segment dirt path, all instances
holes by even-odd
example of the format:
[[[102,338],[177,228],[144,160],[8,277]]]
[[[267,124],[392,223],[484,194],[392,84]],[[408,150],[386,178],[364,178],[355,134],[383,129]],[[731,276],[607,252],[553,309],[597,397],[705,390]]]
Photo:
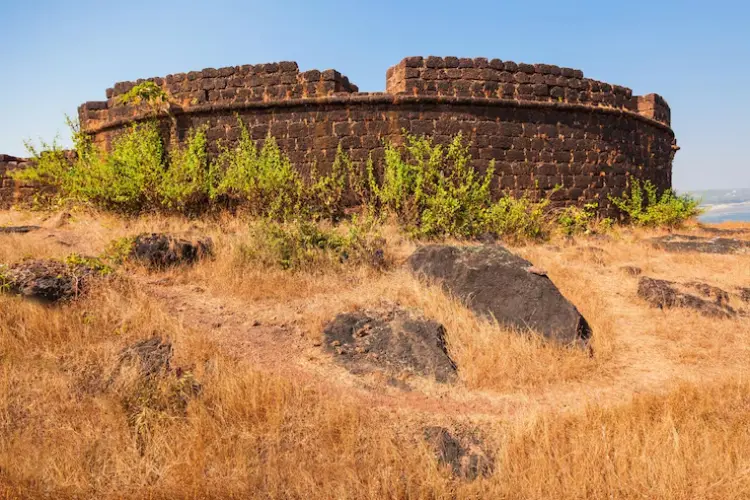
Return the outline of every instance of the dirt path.
[[[266,304],[213,296],[200,286],[172,284],[147,276],[136,277],[146,292],[161,302],[167,311],[191,328],[205,332],[224,354],[247,362],[260,370],[317,385],[327,390],[344,391],[373,405],[423,414],[425,418],[436,419],[466,417],[476,420],[493,419],[511,420],[525,418],[545,410],[568,411],[582,411],[588,404],[613,405],[627,401],[629,397],[638,392],[658,392],[678,381],[696,380],[695,371],[665,358],[663,340],[638,330],[636,317],[625,310],[615,318],[615,328],[623,333],[618,338],[614,363],[616,367],[614,376],[589,381],[555,384],[538,391],[501,393],[469,390],[460,383],[450,386],[420,380],[409,391],[391,386],[385,377],[355,376],[338,365],[313,341],[306,337],[294,320],[286,323],[277,321]],[[702,371],[700,379],[705,380],[706,374]],[[286,306],[293,310],[295,305],[291,303]]]

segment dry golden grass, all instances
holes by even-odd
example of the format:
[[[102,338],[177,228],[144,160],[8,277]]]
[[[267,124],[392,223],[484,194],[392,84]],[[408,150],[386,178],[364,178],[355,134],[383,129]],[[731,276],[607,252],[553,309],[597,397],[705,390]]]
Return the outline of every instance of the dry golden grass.
[[[0,236],[0,262],[13,262],[23,258],[100,253],[111,239],[152,230],[211,234],[217,245],[217,258],[192,268],[151,274],[134,265],[75,304],[49,308],[0,294],[0,496],[11,498],[47,497],[130,498],[667,498],[746,498],[750,496],[750,383],[744,377],[750,356],[750,325],[746,316],[733,320],[708,319],[686,310],[651,310],[636,295],[637,280],[618,269],[624,265],[638,265],[646,276],[678,280],[699,279],[731,291],[738,286],[750,286],[750,256],[679,255],[652,249],[640,240],[657,232],[619,231],[606,241],[579,237],[574,244],[563,240],[513,249],[543,269],[592,324],[594,356],[545,344],[478,319],[436,287],[424,285],[399,268],[384,274],[361,267],[294,273],[236,263],[236,250],[248,237],[246,220],[230,219],[192,221],[154,216],[125,221],[108,215],[80,213],[65,226],[22,235]],[[448,386],[413,379],[411,393],[359,383],[314,348],[324,324],[340,311],[376,306],[384,301],[414,308],[446,325],[450,353],[459,367],[459,382]],[[122,402],[133,394],[131,383],[112,383],[121,348],[156,334],[172,340],[176,352],[173,364],[191,371],[204,387],[183,416],[156,411],[150,414],[143,447]],[[492,475],[472,482],[452,478],[449,470],[439,465],[421,437],[425,424],[478,431],[495,463]],[[391,254],[398,263],[413,250],[414,244],[386,228]],[[0,213],[0,223],[43,223],[42,214]],[[259,318],[262,328],[246,326]]]

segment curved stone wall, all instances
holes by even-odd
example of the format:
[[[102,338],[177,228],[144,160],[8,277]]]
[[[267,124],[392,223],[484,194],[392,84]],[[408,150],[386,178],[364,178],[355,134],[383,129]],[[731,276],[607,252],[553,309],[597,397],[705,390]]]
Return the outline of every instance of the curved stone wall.
[[[205,126],[213,148],[219,139],[230,144],[239,138],[238,116],[248,127],[253,138],[262,141],[270,132],[295,165],[306,171],[315,162],[322,170],[332,163],[339,143],[357,161],[382,157],[384,139],[399,142],[405,132],[429,135],[444,143],[460,132],[470,141],[476,167],[483,169],[495,160],[496,192],[548,191],[557,186],[564,186],[551,196],[559,204],[598,202],[604,210],[609,206],[607,194],[620,195],[626,188],[630,177],[652,180],[660,189],[671,188],[671,166],[675,148],[668,104],[658,95],[633,96],[631,89],[584,78],[582,71],[542,64],[532,65],[482,59],[408,57],[387,71],[386,93],[362,93],[344,76],[333,70],[300,72],[296,63],[287,62],[206,70],[150,79],[170,95],[169,110],[156,114],[163,124],[165,140],[171,145],[184,139],[191,128]],[[108,101],[86,103],[78,109],[83,128],[105,149],[130,123],[154,117],[154,111],[144,106],[123,105],[117,98],[141,81],[119,83],[107,91]]]

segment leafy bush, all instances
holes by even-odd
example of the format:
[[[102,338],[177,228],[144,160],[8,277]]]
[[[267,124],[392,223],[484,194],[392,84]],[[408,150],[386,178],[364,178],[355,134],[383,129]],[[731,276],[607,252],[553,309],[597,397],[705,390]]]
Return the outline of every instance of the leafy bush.
[[[386,146],[383,178],[379,185],[371,177],[371,188],[380,207],[396,214],[402,224],[419,236],[439,236],[444,235],[471,236],[483,231],[483,213],[491,204],[490,185],[495,165],[490,166],[484,175],[479,175],[471,165],[471,156],[459,133],[448,146],[434,145],[430,138],[406,135],[403,152],[390,143]]]
[[[546,198],[538,201],[532,200],[527,194],[518,199],[509,196],[503,197],[491,204],[484,214],[483,232],[505,237],[511,240],[537,239],[545,237],[548,224],[546,210],[550,200]]]
[[[303,184],[300,173],[292,166],[290,161],[281,151],[273,137],[269,135],[259,151],[244,125],[240,121],[241,135],[238,143],[232,150],[223,145],[215,163],[211,168],[212,176],[216,182],[216,187],[212,193],[212,199],[223,197],[244,205],[254,214],[280,220],[289,219],[300,213],[303,194]]]
[[[162,88],[152,81],[146,81],[132,87],[129,91],[121,95],[117,99],[118,103],[123,104],[133,104],[137,105],[145,102],[147,104],[153,107],[158,107],[162,104],[168,102],[168,94]]]
[[[94,148],[89,139],[74,123],[69,122],[72,128],[76,154],[73,158],[56,143],[50,144],[42,143],[43,150],[38,150],[30,144],[26,144],[34,166],[13,173],[15,178],[35,182],[54,187],[59,198],[88,202],[107,208],[128,211],[133,211],[153,206],[158,203],[158,189],[163,175],[163,148],[157,125],[154,121],[133,125],[129,130],[114,141],[111,154],[103,155]]]
[[[630,194],[624,193],[622,197],[609,197],[610,201],[620,210],[626,214],[631,222],[637,225],[653,227],[657,226],[678,227],[688,220],[700,214],[702,209],[699,209],[700,201],[695,199],[688,195],[677,196],[671,189],[667,189],[659,196],[655,185],[648,180],[644,182],[642,187],[639,179],[634,179],[631,184]]]
[[[562,232],[567,235],[572,235],[587,232],[591,224],[595,221],[597,213],[598,203],[586,203],[582,208],[575,206],[571,206],[567,207],[561,211],[557,218],[557,223]]]
[[[170,153],[168,168],[163,169],[158,187],[159,203],[168,208],[180,211],[193,211],[205,205],[211,194],[215,180],[211,174],[207,151],[206,128],[191,131],[185,144],[179,147],[174,148]]]
[[[388,264],[384,251],[384,241],[374,228],[373,223],[360,223],[355,220],[349,227],[326,228],[310,221],[299,221],[288,223],[265,221],[252,227],[250,242],[240,245],[236,257],[238,265],[259,262],[267,266],[295,270],[316,270],[338,266],[344,264],[360,264],[381,268]]]
[[[384,169],[380,184],[370,175],[370,186],[375,202],[380,209],[395,213],[402,224],[416,236],[425,237],[453,236],[462,237],[474,237],[485,233],[514,238],[536,238],[543,235],[545,222],[544,210],[549,200],[533,201],[527,196],[517,199],[505,196],[494,202],[490,190],[495,164],[491,164],[483,175],[471,165],[471,156],[459,133],[447,147],[436,145],[429,138],[407,135],[403,152],[391,144],[386,147]]]

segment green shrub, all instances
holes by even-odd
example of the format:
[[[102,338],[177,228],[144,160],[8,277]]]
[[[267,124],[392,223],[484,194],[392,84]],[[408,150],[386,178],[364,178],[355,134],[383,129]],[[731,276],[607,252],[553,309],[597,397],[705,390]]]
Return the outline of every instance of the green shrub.
[[[175,148],[170,152],[168,168],[164,169],[159,183],[158,192],[161,204],[167,208],[182,211],[194,211],[206,206],[214,187],[215,180],[211,174],[208,158],[206,134],[206,128],[204,127],[190,132],[185,144]]]
[[[132,87],[129,91],[121,95],[117,98],[117,102],[121,104],[133,104],[137,105],[145,102],[152,107],[158,107],[162,104],[168,102],[169,97],[165,90],[152,81],[146,81]]]
[[[372,172],[372,161],[368,161],[365,169],[358,167],[343,150],[339,144],[334,161],[328,174],[320,174],[315,166],[312,170],[309,183],[304,188],[304,209],[307,216],[313,219],[325,219],[338,220],[343,216],[345,207],[351,204],[368,204],[370,197],[368,174]]]
[[[90,155],[89,159],[83,159],[76,164],[77,174],[80,183],[77,197],[82,198],[102,207],[131,212],[158,207],[161,203],[160,188],[164,172],[164,149],[157,122],[150,121],[132,125],[127,132],[117,137],[113,142],[112,150],[109,155]]]
[[[80,255],[76,253],[72,253],[66,257],[63,261],[69,268],[76,268],[80,266],[84,266],[87,267],[101,276],[105,276],[114,272],[114,268],[105,262],[102,258],[96,257],[89,257]]]
[[[101,255],[101,259],[107,262],[118,265],[124,263],[129,257],[135,242],[135,237],[123,237],[110,241]]]
[[[286,220],[300,214],[303,184],[300,174],[291,164],[288,158],[281,151],[274,138],[269,135],[259,151],[244,125],[240,121],[241,135],[238,143],[232,150],[222,145],[218,158],[211,168],[212,177],[218,180],[212,194],[213,199],[224,197],[246,206],[252,214],[279,220]]]
[[[487,233],[514,239],[539,238],[545,233],[545,209],[549,200],[533,201],[527,196],[517,199],[507,196],[493,202],[491,191],[494,164],[490,164],[485,174],[480,174],[472,165],[468,149],[459,133],[448,146],[434,145],[431,139],[407,135],[403,152],[391,144],[386,147],[384,170],[379,184],[371,175],[370,187],[378,209],[395,213],[402,224],[413,234],[420,237],[474,237]]]
[[[557,218],[557,223],[561,231],[567,235],[571,235],[588,232],[591,224],[595,221],[597,213],[598,203],[586,203],[583,208],[572,206],[567,207],[561,211]]]
[[[654,227],[659,226],[678,227],[688,220],[698,215],[702,212],[699,208],[700,202],[688,195],[677,196],[671,189],[667,189],[659,196],[655,185],[648,180],[644,182],[642,187],[638,178],[631,181],[630,194],[624,192],[622,197],[609,197],[610,201],[620,210],[626,214],[630,222],[637,225]]]
[[[348,264],[360,264],[375,267],[383,267],[387,265],[383,240],[371,224],[365,224],[355,221],[347,227],[327,228],[310,221],[298,221],[287,223],[281,223],[267,220],[251,227],[251,237],[249,242],[239,246],[236,257],[238,265],[254,265],[258,262],[266,266],[294,270],[304,270],[313,271]]]
[[[384,168],[380,184],[371,179],[371,189],[380,208],[393,212],[406,227],[416,235],[428,237],[448,235],[471,236],[483,231],[483,213],[491,204],[490,185],[495,165],[491,165],[483,176],[471,166],[471,158],[460,134],[448,146],[434,145],[430,138],[406,135],[403,152],[391,143],[386,146]]]
[[[533,200],[526,194],[520,198],[508,196],[503,197],[491,204],[489,208],[485,210],[483,218],[482,232],[492,234],[516,241],[531,239],[538,239],[546,237],[548,224],[546,209],[549,204],[549,199],[545,198],[538,201]]]

